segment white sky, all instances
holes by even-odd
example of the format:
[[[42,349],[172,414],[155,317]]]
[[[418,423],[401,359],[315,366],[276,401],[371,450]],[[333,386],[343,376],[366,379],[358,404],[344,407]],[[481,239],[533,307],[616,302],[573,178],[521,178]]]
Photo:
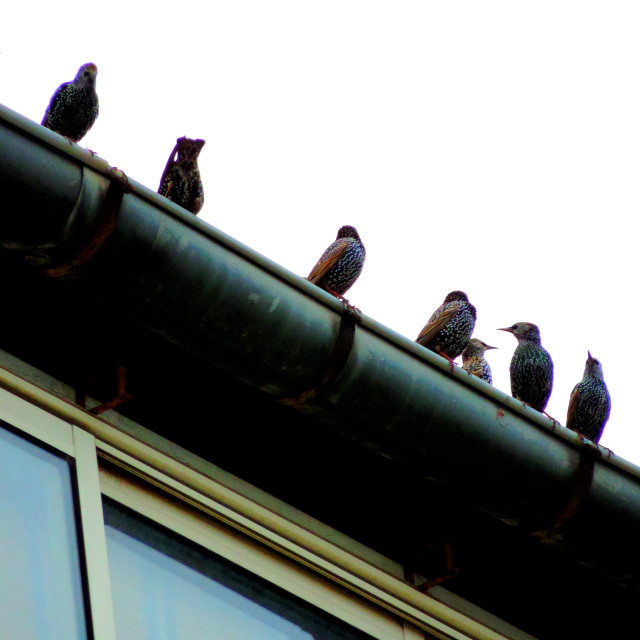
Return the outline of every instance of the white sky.
[[[547,411],[564,424],[570,391],[582,376],[588,350],[602,362],[614,409],[600,443],[640,465],[634,335],[639,318],[637,232],[640,131],[640,5],[636,2],[496,2],[237,0],[202,2],[61,2],[43,4],[10,3],[0,26],[0,102],[39,123],[55,87],[73,78],[81,63],[97,63],[100,117],[81,143],[155,191],[177,136],[201,137],[208,141],[199,158],[206,199],[201,218],[304,277],[344,223],[356,226],[368,250],[364,272],[347,297],[366,314],[413,340],[449,290],[464,289],[479,311],[475,335],[501,350],[488,352],[496,387],[510,393],[508,367],[516,342],[511,335],[494,330],[521,321],[535,322],[555,363],[555,384]]]

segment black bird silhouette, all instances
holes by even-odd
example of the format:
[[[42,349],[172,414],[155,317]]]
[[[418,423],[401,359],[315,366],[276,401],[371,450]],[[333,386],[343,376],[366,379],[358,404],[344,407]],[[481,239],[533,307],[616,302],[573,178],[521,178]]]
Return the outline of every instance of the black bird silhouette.
[[[99,103],[96,91],[97,66],[92,63],[86,63],[80,67],[73,81],[64,83],[54,92],[43,118],[42,125],[66,137],[73,142],[77,142],[83,138],[93,125],[98,115],[99,109]]]
[[[327,248],[306,279],[326,291],[343,300],[343,294],[352,286],[359,276],[362,270],[366,255],[366,251],[357,231],[353,226],[345,225],[340,228],[335,241]]]
[[[471,338],[467,346],[462,353],[463,369],[469,373],[491,384],[492,384],[492,374],[490,366],[484,356],[485,351],[498,348],[489,345],[477,338]]]
[[[604,381],[601,363],[588,352],[588,356],[582,380],[575,385],[570,397],[567,418],[567,427],[577,432],[595,443],[599,441],[610,414],[611,404],[610,394]]]
[[[158,192],[169,199],[192,213],[197,215],[204,203],[204,192],[200,174],[197,163],[198,157],[205,143],[203,139],[193,139],[182,137],[177,140],[169,158],[162,176]]]
[[[416,340],[420,344],[446,358],[453,366],[453,360],[461,354],[467,345],[474,328],[476,319],[476,308],[469,302],[467,294],[461,291],[453,291],[448,294],[440,307],[434,312]]]
[[[542,347],[541,342],[539,328],[534,324],[526,322],[518,322],[510,327],[499,329],[513,334],[518,341],[518,345],[513,354],[510,366],[510,373],[512,396],[531,406],[538,411],[543,412],[548,402],[551,393],[553,382],[553,364],[550,354]]]

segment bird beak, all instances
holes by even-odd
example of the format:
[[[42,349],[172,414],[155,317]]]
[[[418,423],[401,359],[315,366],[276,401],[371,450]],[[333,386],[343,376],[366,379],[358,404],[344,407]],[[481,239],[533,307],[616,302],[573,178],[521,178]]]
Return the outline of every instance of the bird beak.
[[[588,359],[592,359],[592,357],[590,353],[590,351],[588,351]]]
[[[499,349],[496,347],[487,345],[485,348],[485,350],[495,349]]]
[[[503,331],[511,333],[513,333],[513,330],[510,328],[498,328],[497,330]]]

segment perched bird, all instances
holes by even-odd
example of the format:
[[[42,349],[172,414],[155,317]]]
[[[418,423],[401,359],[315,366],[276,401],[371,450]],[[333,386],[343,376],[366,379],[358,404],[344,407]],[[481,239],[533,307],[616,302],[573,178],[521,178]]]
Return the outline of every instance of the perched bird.
[[[343,295],[356,281],[362,270],[366,255],[366,251],[357,231],[353,226],[345,225],[340,228],[335,241],[327,248],[306,279],[331,294],[344,300]]]
[[[196,215],[202,208],[204,201],[204,192],[197,161],[199,154],[206,142],[201,139],[192,139],[185,137],[180,137],[177,141],[170,155],[163,173],[158,191],[162,195]]]
[[[461,354],[467,345],[474,328],[476,319],[476,309],[469,301],[466,293],[459,291],[453,291],[447,295],[442,305],[436,310],[420,333],[416,341],[423,346],[443,356],[453,364],[453,360]]]
[[[66,137],[71,141],[77,142],[83,138],[93,125],[98,115],[99,109],[99,103],[96,91],[97,66],[91,62],[81,66],[72,82],[67,82],[60,85],[53,95],[48,106],[41,124],[46,127]]]
[[[463,369],[469,373],[491,384],[492,382],[492,374],[490,366],[484,357],[485,351],[498,348],[489,345],[482,341],[476,338],[471,338],[467,346],[462,353]]]
[[[588,352],[588,356],[582,380],[575,385],[570,397],[567,418],[567,427],[577,432],[595,443],[599,441],[606,423],[609,417],[611,405],[610,395],[604,381],[601,363]]]
[[[553,363],[549,354],[541,345],[539,328],[534,324],[526,322],[518,322],[510,327],[499,329],[513,334],[518,341],[518,345],[514,352],[510,366],[511,389],[513,397],[518,399],[540,412],[544,411],[551,393],[553,381]]]

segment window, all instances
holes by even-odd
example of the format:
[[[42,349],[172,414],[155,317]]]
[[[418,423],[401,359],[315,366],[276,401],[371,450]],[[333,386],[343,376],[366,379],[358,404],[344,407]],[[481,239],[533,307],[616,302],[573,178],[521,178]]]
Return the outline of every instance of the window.
[[[223,559],[199,549],[195,546],[112,505],[106,503],[107,542],[118,640],[171,640],[195,638],[199,640],[248,640],[253,638],[263,640],[362,640],[368,636],[354,630],[331,616],[280,590]]]
[[[341,546],[284,507],[282,513],[258,491],[204,462],[158,439],[136,425],[130,432],[116,428],[0,367],[0,624],[0,638],[11,640],[251,640],[338,640],[412,640],[480,637],[489,639],[505,637],[460,612],[421,593],[367,559],[366,554]]]
[[[83,639],[87,637],[73,497],[71,470],[67,460],[33,444],[0,426],[0,592],[3,613],[0,617],[0,638],[26,640],[64,640]]]

